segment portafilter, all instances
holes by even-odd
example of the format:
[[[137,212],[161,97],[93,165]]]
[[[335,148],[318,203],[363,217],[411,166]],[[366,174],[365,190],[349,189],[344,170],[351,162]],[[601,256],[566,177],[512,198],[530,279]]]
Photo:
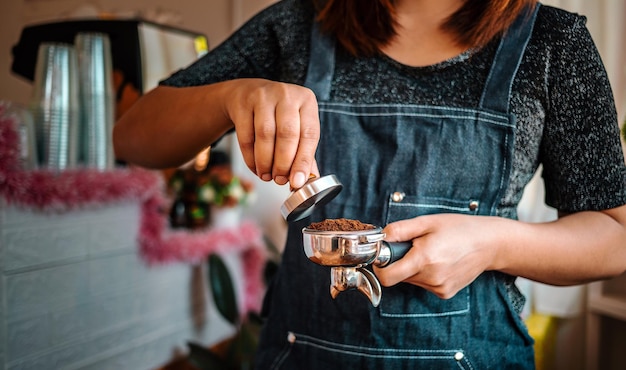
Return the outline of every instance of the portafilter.
[[[368,298],[374,307],[378,306],[382,297],[382,290],[379,281],[366,266],[373,265],[379,267],[384,267],[404,256],[411,246],[411,242],[390,242],[384,241],[385,235],[380,227],[375,227],[371,229],[354,231],[324,231],[304,227],[302,231],[304,252],[309,259],[317,264],[331,268],[330,294],[334,300],[341,292],[353,289],[360,291]],[[336,196],[342,190],[342,185],[333,174],[317,178],[313,177],[302,187],[292,192],[281,208],[282,215],[289,222],[302,219],[310,215],[315,208],[324,205]]]

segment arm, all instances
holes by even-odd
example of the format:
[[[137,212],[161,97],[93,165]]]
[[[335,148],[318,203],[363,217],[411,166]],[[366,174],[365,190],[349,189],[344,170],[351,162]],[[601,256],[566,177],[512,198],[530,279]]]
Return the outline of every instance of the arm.
[[[160,86],[139,99],[116,124],[114,130],[114,146],[117,157],[134,164],[155,168],[178,166],[183,163],[214,142],[231,128],[235,129],[245,163],[257,176],[266,181],[273,180],[281,185],[291,181],[291,187],[301,187],[311,173],[317,173],[314,156],[319,138],[319,121],[316,98],[309,89],[296,85],[260,79],[238,79],[202,86],[178,88]]]
[[[494,261],[494,269],[553,285],[573,285],[616,276],[626,271],[626,205],[603,211],[587,211],[563,215],[556,221],[543,224],[522,224],[514,230],[515,234],[511,242],[503,244]]]
[[[178,88],[163,86],[159,86],[142,97],[121,117],[114,127],[113,140],[116,157],[136,165],[152,168],[176,167],[189,160],[228,131],[233,125],[223,111],[218,108],[218,99],[224,84],[215,84],[199,87]]]
[[[400,260],[387,268],[374,269],[382,284],[389,286],[405,281],[425,288],[444,298],[450,298],[484,271],[495,270],[553,285],[573,285],[616,276],[626,271],[626,205],[620,207],[604,211],[588,211],[570,214],[548,223],[527,223],[503,218],[446,214],[424,216],[388,224],[384,231],[388,241],[413,240],[413,248]]]

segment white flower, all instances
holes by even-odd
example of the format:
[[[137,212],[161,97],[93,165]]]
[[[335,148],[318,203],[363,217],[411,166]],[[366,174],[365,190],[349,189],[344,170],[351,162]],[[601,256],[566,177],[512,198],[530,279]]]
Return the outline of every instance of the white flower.
[[[198,195],[198,196],[200,200],[205,202],[210,203],[214,201],[216,196],[216,192],[214,188],[211,186],[203,186],[200,191]]]
[[[243,199],[245,195],[245,192],[242,186],[238,183],[230,189],[230,196],[231,196],[236,199],[239,200]]]

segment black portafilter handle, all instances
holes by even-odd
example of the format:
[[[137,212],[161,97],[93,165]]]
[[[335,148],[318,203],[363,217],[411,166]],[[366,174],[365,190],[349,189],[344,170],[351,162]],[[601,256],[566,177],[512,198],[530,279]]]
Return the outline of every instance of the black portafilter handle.
[[[373,264],[379,267],[385,267],[390,264],[402,258],[409,250],[412,246],[412,241],[400,242],[392,242],[382,241],[380,250],[378,255],[376,259]]]

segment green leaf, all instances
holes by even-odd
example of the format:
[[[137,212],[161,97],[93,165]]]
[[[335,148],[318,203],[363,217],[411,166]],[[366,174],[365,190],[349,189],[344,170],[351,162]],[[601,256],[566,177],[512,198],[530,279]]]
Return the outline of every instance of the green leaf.
[[[220,256],[216,254],[211,254],[208,259],[208,282],[211,289],[213,299],[218,310],[225,319],[233,325],[237,325],[239,320],[239,314],[234,285],[227,267]]]
[[[227,364],[218,356],[207,348],[197,344],[190,342],[188,342],[189,353],[188,356],[189,361],[195,366],[201,370],[222,370],[227,369]]]

